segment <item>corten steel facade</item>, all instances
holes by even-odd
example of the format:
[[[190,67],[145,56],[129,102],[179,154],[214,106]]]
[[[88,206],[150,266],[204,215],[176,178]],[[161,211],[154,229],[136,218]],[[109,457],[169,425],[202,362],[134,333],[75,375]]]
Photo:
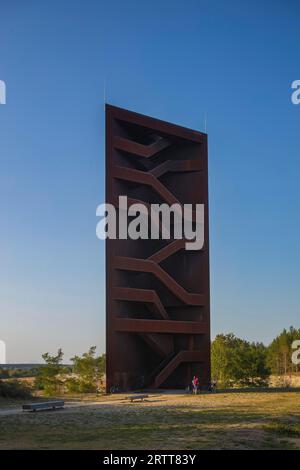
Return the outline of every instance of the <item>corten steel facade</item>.
[[[107,391],[116,385],[122,390],[170,388],[184,388],[191,384],[193,375],[199,376],[200,384],[205,385],[210,381],[210,340],[208,192],[207,138],[205,134],[122,109],[106,105],[106,201],[117,207],[119,195],[128,196],[128,205],[134,202],[171,204],[176,203],[205,204],[205,239],[203,249],[196,251],[185,251],[185,240],[156,240],[106,239],[106,293],[107,349]]]

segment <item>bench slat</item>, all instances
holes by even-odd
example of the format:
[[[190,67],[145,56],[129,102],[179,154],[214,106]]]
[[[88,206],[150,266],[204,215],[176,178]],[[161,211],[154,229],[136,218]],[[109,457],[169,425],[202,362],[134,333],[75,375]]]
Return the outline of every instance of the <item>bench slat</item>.
[[[26,404],[25,403],[22,407],[23,410],[35,410],[50,409],[64,407],[64,401],[60,400],[58,400],[56,401],[41,402]]]
[[[125,398],[131,401],[131,402],[137,400],[143,400],[149,397],[150,396],[145,394],[142,394],[138,395],[132,395]]]

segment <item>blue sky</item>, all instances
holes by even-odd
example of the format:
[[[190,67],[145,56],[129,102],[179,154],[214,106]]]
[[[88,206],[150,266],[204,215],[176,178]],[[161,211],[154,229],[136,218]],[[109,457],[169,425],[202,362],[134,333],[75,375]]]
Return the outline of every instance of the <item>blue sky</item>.
[[[299,327],[300,231],[300,159],[300,107],[291,103],[291,82],[300,78],[299,47],[300,34],[299,23],[300,6],[298,0],[233,1],[171,0],[145,2],[130,0],[93,1],[3,0],[0,6],[0,79],[5,80],[7,88],[7,105],[0,105],[0,339],[6,341],[8,362],[40,361],[41,353],[63,347],[67,358],[95,344],[104,352],[104,244],[95,237],[96,206],[104,200],[104,82],[106,82],[106,100],[112,104],[203,131],[206,114],[209,139],[212,333],[233,332],[244,338],[268,342],[284,327]]]

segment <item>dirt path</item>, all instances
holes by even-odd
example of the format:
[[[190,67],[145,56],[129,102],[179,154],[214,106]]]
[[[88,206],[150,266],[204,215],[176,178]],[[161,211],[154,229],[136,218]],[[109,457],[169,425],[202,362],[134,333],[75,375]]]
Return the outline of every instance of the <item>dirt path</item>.
[[[91,401],[83,402],[85,401],[71,402],[66,402],[63,409],[81,408],[85,407],[96,408],[100,405],[114,404],[118,404],[125,403],[124,398],[123,398],[118,399],[101,401]],[[0,417],[2,416],[6,416],[22,414],[26,413],[22,410],[21,406],[16,407],[12,408],[12,407],[4,409],[0,409]],[[39,413],[48,412],[50,411],[48,410],[40,410]],[[31,413],[32,412],[27,412],[27,413]]]

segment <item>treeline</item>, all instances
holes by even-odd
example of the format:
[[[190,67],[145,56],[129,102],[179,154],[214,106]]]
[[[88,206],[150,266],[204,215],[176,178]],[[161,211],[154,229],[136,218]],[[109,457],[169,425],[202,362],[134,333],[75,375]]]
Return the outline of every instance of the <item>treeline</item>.
[[[64,353],[60,348],[55,356],[48,353],[43,354],[42,357],[45,361],[45,365],[40,366],[35,381],[35,387],[40,390],[43,390],[45,395],[53,395],[66,392],[75,393],[94,393],[103,389],[103,379],[105,372],[105,355],[96,356],[96,347],[92,346],[89,351],[80,356],[74,356],[71,360],[71,365],[62,365]]]
[[[39,366],[35,366],[37,367],[28,368],[24,369],[25,368],[12,368],[0,367],[0,379],[8,379],[13,378],[17,379],[20,378],[33,377],[37,375],[38,374]]]
[[[295,340],[300,340],[300,329],[296,329],[291,326],[289,330],[285,330],[278,336],[274,339],[268,348],[267,362],[273,374],[279,375],[296,373],[300,371],[300,367],[292,362],[292,355],[295,350],[291,347]]]
[[[269,384],[270,374],[278,376],[296,373],[300,370],[299,365],[293,364],[292,357],[294,350],[291,346],[295,340],[300,340],[300,330],[290,327],[289,331],[285,330],[276,337],[268,347],[261,343],[250,342],[236,337],[233,333],[217,335],[212,344],[212,377],[218,382],[218,386],[223,388],[234,386],[246,387],[253,386],[266,386]]]
[[[233,333],[217,335],[212,344],[211,352],[212,368],[212,379],[216,380],[219,388],[269,386],[270,375],[287,377],[288,375],[300,372],[300,366],[293,363],[292,356],[295,351],[292,346],[295,340],[300,340],[300,329],[291,328],[288,330],[284,330],[267,346],[261,343],[250,342],[236,337]],[[45,364],[30,369],[24,374],[24,370],[8,370],[4,368],[0,371],[0,397],[24,397],[30,395],[30,391],[41,390],[46,395],[52,396],[63,393],[96,393],[104,390],[104,379],[106,363],[105,355],[96,355],[96,346],[92,346],[88,351],[80,356],[76,355],[71,359],[71,364],[63,365],[64,352],[60,348],[55,356],[48,353],[42,355]],[[21,382],[17,380],[18,376],[26,380],[25,376],[35,377],[34,382]],[[288,384],[284,379],[283,384]]]
[[[0,397],[11,398],[29,398],[34,391],[41,390],[45,396],[54,396],[55,394],[70,393],[96,393],[99,391],[104,391],[104,384],[103,380],[105,372],[105,355],[96,356],[96,347],[92,346],[88,351],[80,356],[77,355],[72,358],[70,365],[63,365],[64,352],[60,348],[55,355],[48,353],[42,354],[45,364],[25,370],[19,369],[8,369],[2,368],[0,371]],[[33,382],[27,381],[26,377],[30,378],[35,377]]]

